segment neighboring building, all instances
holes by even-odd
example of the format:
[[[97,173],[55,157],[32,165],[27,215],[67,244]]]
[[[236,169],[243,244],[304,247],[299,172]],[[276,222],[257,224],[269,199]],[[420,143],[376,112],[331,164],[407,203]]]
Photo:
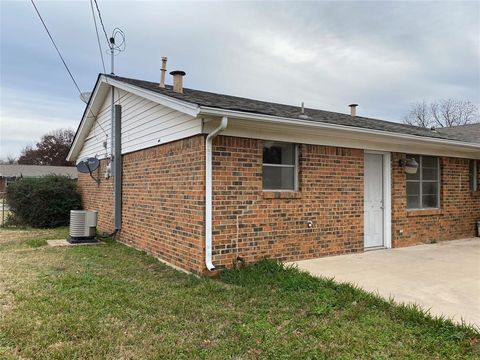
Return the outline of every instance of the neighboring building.
[[[68,176],[75,179],[77,178],[77,172],[76,167],[66,166],[55,166],[33,165],[6,164],[4,165],[0,165],[0,193],[5,192],[7,187],[9,183],[23,177],[41,177],[52,174]]]
[[[287,261],[358,252],[368,249],[399,247],[475,236],[475,221],[480,218],[479,164],[480,154],[480,137],[472,135],[480,125],[465,130],[433,130],[357,116],[272,103],[182,88],[181,72],[175,72],[174,88],[144,81],[113,76],[99,76],[68,156],[70,162],[96,156],[103,161],[94,175],[99,181],[98,185],[88,174],[79,174],[79,184],[85,208],[99,210],[99,229],[110,232],[114,229],[113,178],[105,179],[110,149],[110,105],[113,87],[115,103],[122,106],[121,135],[122,172],[121,229],[117,236],[120,241],[146,251],[171,264],[195,273],[232,266],[238,257],[248,263],[264,257],[272,257]],[[405,174],[405,158],[418,161],[419,169],[416,174]]]

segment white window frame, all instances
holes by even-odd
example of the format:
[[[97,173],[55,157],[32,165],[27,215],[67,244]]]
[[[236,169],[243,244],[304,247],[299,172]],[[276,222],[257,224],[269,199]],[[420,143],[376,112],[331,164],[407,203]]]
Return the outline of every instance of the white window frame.
[[[408,210],[437,210],[441,208],[440,197],[441,185],[441,181],[440,162],[440,158],[436,156],[426,156],[436,158],[437,162],[437,173],[438,171],[437,178],[438,176],[437,183],[437,207],[423,207],[423,176],[422,172],[423,164],[423,158],[427,155],[417,155],[413,154],[411,155],[418,156],[419,160],[419,165],[418,169],[419,173],[419,181],[418,179],[419,187],[419,199],[420,207],[416,208],[408,208],[408,200],[406,205]],[[406,183],[411,182],[417,182],[417,180],[410,180],[406,179]],[[406,195],[408,199],[408,194],[408,193],[406,188]],[[425,181],[428,182],[434,182],[432,181]]]
[[[473,178],[470,178],[470,173],[469,176],[469,190],[473,192],[478,191],[479,191],[478,184],[478,161],[475,159],[469,161],[469,170],[470,172],[470,167],[473,162]]]
[[[272,141],[275,143],[279,143],[290,144],[294,145],[294,165],[282,164],[277,164],[263,163],[263,143],[262,146],[262,190],[265,192],[295,192],[299,191],[298,180],[298,171],[299,157],[298,144],[293,143],[289,142],[279,141]],[[264,166],[273,167],[294,168],[294,184],[293,189],[267,189],[263,188],[263,170]]]

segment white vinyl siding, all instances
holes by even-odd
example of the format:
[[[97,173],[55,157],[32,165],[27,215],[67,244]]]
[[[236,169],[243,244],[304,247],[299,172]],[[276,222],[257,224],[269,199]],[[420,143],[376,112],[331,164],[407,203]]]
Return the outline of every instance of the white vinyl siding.
[[[194,117],[122,90],[115,89],[115,103],[122,105],[122,141],[121,152],[124,154],[201,133],[202,127],[200,119]],[[76,161],[89,157],[97,157],[101,159],[108,157],[110,152],[111,138],[110,124],[111,120],[111,93],[109,92],[105,98],[104,102],[90,131]],[[107,141],[107,151],[103,146],[103,141]]]

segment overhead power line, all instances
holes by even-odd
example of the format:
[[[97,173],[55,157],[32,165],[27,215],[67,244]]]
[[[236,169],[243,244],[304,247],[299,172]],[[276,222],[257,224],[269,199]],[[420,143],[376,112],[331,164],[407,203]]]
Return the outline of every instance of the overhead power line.
[[[90,0],[92,14],[94,22],[97,39],[98,44],[101,58],[102,65],[104,73],[105,74],[106,74],[106,70],[104,60],[102,48],[101,46],[99,34],[97,25],[96,18],[93,6],[93,2],[94,1]]]
[[[73,82],[80,96],[83,97],[82,92],[79,87],[76,81],[66,63],[62,55],[51,34],[49,30],[38,9],[33,0],[30,0],[32,4],[48,35],[60,58],[65,68]],[[103,132],[108,136],[108,135],[99,121],[98,123]],[[95,118],[96,118],[91,109],[89,109],[91,115]]]
[[[31,0],[31,2],[36,11],[36,12],[42,23],[48,35],[58,54],[63,64],[79,93],[81,95],[82,93],[78,85],[71,72],[66,63],[57,46],[53,38],[40,13],[33,0]]]
[[[107,43],[110,47],[110,44],[108,36],[104,26],[103,21],[100,10],[98,5],[97,0],[94,0],[98,14],[99,18]]]

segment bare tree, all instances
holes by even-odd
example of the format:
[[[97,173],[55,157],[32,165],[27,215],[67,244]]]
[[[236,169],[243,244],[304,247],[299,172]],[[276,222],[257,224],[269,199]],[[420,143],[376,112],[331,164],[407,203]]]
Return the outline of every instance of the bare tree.
[[[0,165],[10,165],[18,163],[15,157],[11,155],[6,155],[8,156],[4,159],[0,159]]]
[[[412,105],[410,110],[403,120],[406,124],[428,128],[433,127],[446,127],[470,124],[480,122],[479,110],[478,106],[469,101],[454,99],[442,99],[444,100],[434,101],[428,104],[424,101]]]
[[[412,106],[409,113],[404,117],[404,123],[411,125],[423,127],[428,127],[431,122],[428,105],[424,100],[422,102],[414,104]]]

